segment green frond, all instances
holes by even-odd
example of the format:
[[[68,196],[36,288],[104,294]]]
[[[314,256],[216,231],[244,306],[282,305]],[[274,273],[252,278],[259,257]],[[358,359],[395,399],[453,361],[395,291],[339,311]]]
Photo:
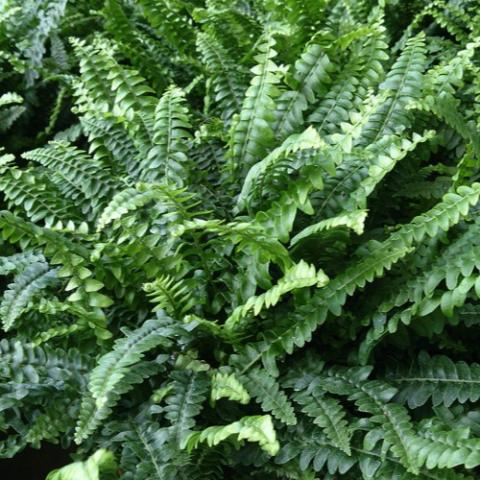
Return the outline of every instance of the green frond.
[[[188,141],[192,138],[188,130],[192,127],[189,121],[188,111],[185,105],[185,94],[181,89],[171,86],[164,94],[158,103],[155,112],[153,146],[141,168],[141,178],[146,181],[151,182],[163,181],[177,185],[181,187],[189,183],[189,161],[187,154],[189,147]]]
[[[188,280],[182,279],[178,279],[168,275],[164,275],[151,282],[144,284],[143,288],[152,301],[156,305],[153,311],[164,310],[170,315],[175,318],[179,318],[187,313],[198,301],[192,294],[192,286]]]
[[[129,187],[115,194],[100,214],[97,221],[97,231],[102,231],[113,222],[120,219],[131,212],[134,212],[138,210],[152,202],[156,201],[159,210],[165,210],[173,216],[177,215],[182,219],[190,218],[188,211],[192,208],[195,203],[192,195],[181,189],[169,184],[150,184],[140,183],[133,187]]]
[[[71,413],[73,409],[64,403],[66,402],[54,402],[54,406],[50,406],[46,407],[43,413],[38,412],[33,416],[29,425],[28,431],[25,436],[26,442],[34,448],[40,448],[42,441],[47,441],[53,443],[57,443],[71,427],[72,423]],[[64,413],[67,409],[67,414]]]
[[[441,231],[446,231],[459,222],[462,216],[467,216],[471,205],[475,205],[478,201],[480,190],[480,185],[474,183],[473,188],[466,188],[460,187],[456,194],[448,193],[444,196],[443,201],[434,206],[431,210],[414,218],[412,222],[401,227],[380,244],[372,254],[358,261],[334,278],[323,288],[318,290],[307,305],[300,310],[302,317],[293,316],[291,326],[281,328],[272,335],[268,342],[268,347],[261,346],[263,351],[257,359],[268,356],[268,351],[281,349],[286,352],[292,352],[295,346],[301,347],[311,339],[312,332],[321,324],[326,321],[328,311],[335,316],[339,316],[348,296],[352,296],[358,288],[362,288],[384,274],[396,263],[414,250],[414,245],[420,242],[426,237],[433,237]]]
[[[195,34],[192,27],[192,23],[188,10],[183,2],[160,0],[161,1],[147,0],[138,0],[143,10],[143,13],[146,19],[155,30],[169,45],[173,49],[184,55],[190,55],[194,42]]]
[[[21,96],[14,92],[8,92],[1,95],[0,96],[0,107],[8,106],[9,105],[14,104],[18,104],[23,102],[23,98]]]
[[[73,200],[89,206],[89,210],[96,211],[105,199],[111,196],[115,188],[115,184],[112,178],[112,174],[105,166],[89,157],[86,153],[79,149],[66,143],[54,142],[47,147],[34,150],[23,154],[23,158],[38,163],[47,169],[52,174],[52,178],[57,178],[67,182],[77,191],[81,192],[83,198],[74,197]]]
[[[79,64],[82,81],[76,84],[77,106],[81,111],[90,111],[105,113],[112,110],[114,96],[105,80],[108,76],[113,54],[111,47],[102,43],[98,38],[94,44],[87,45],[84,41],[76,39],[71,40],[76,55],[79,60]]]
[[[334,78],[330,89],[324,96],[316,108],[308,118],[308,122],[312,123],[320,133],[333,133],[337,131],[341,123],[348,120],[349,114],[359,106],[370,88],[376,87],[383,76],[383,64],[388,57],[385,51],[387,46],[384,39],[384,27],[377,26],[374,32],[366,37],[365,42],[361,44],[357,51],[352,51],[348,61]]]
[[[4,257],[0,257],[0,275],[7,275],[11,273],[21,273],[25,268],[34,263],[46,263],[45,258],[41,253],[37,253],[33,251],[23,251],[25,252],[18,253],[8,256]]]
[[[134,122],[136,111],[143,109],[152,110],[154,98],[150,95],[154,93],[145,80],[136,70],[122,66],[114,57],[114,48],[105,40],[98,37],[92,45],[86,45],[82,40],[72,39],[74,49],[80,61],[80,68],[81,76],[76,85],[77,109],[81,112],[95,112],[109,113],[120,119],[125,119],[132,124],[132,128],[136,129]]]
[[[97,223],[97,230],[100,231],[104,230],[107,226],[116,220],[121,219],[123,216],[144,206],[155,199],[158,193],[155,189],[147,189],[143,191],[139,191],[138,188],[130,187],[115,194],[111,200],[106,206],[99,216]]]
[[[114,171],[126,171],[129,176],[133,179],[137,179],[140,161],[138,157],[139,153],[133,139],[129,137],[128,133],[125,127],[122,123],[109,118],[104,118],[85,115],[80,118],[82,128],[89,141],[89,153],[99,162],[112,165]]]
[[[434,136],[434,131],[426,131],[422,135],[414,133],[411,139],[405,137],[387,136],[375,144],[370,145],[365,149],[363,154],[357,156],[354,149],[351,156],[347,155],[343,162],[337,168],[335,176],[328,179],[323,190],[315,195],[314,203],[317,207],[317,216],[328,217],[344,211],[354,211],[358,208],[365,208],[369,197],[387,174],[393,170],[397,164],[424,142],[431,140]]]
[[[4,132],[10,129],[15,122],[27,109],[22,104],[24,100],[21,96],[14,92],[8,92],[0,95],[0,131]]]
[[[230,152],[233,172],[244,172],[264,156],[268,148],[272,146],[274,139],[273,125],[275,104],[273,100],[279,93],[276,85],[280,82],[280,74],[281,70],[273,61],[276,55],[274,48],[276,42],[271,34],[266,34],[258,48],[259,53],[255,58],[257,65],[252,69],[253,77],[245,95],[239,116],[234,121],[232,127],[232,140]]]
[[[469,29],[475,31],[474,23],[472,23],[472,17],[475,18],[474,11],[471,10],[472,6],[469,7],[469,2],[465,2],[465,6],[460,2],[455,2],[435,0],[428,3],[415,20],[417,22],[424,17],[432,17],[436,23],[442,27],[458,41],[462,43],[468,40]]]
[[[232,435],[236,435],[239,441],[244,440],[259,443],[260,447],[271,455],[275,455],[279,449],[279,445],[277,441],[275,431],[269,414],[264,416],[256,416],[244,417],[240,420],[224,426],[212,426],[200,432],[195,432],[191,434],[186,441],[186,449],[191,450],[197,448],[200,443],[205,442],[210,446],[214,446],[225,440]]]
[[[79,215],[73,202],[66,199],[62,199],[56,190],[54,184],[47,179],[43,174],[33,169],[20,170],[13,167],[0,177],[0,190],[5,196],[9,205],[17,211],[27,216],[33,222],[44,221],[46,226],[51,226],[56,223],[79,219]]]
[[[112,479],[116,477],[117,467],[113,454],[105,449],[98,450],[85,461],[79,461],[53,471],[48,475],[46,480],[71,480],[75,479],[80,480],[97,480],[110,478]]]
[[[230,123],[233,115],[240,112],[246,88],[245,75],[239,74],[238,67],[231,59],[229,53],[214,36],[206,32],[202,32],[197,35],[197,47],[202,56],[203,62],[208,70],[213,76],[212,80],[215,97],[214,99],[217,103],[223,119],[228,127]]]
[[[68,383],[72,383],[77,391],[79,387],[83,387],[85,383],[85,377],[91,365],[91,361],[84,355],[79,353],[77,349],[72,349],[67,352],[61,349],[56,349],[46,346],[41,347],[26,343],[14,338],[8,339],[3,338],[0,342],[0,355],[1,361],[0,376],[5,379],[20,386],[29,382],[36,383],[55,383],[62,379]],[[24,391],[23,396],[29,393]]]
[[[214,36],[222,45],[226,49],[240,58],[251,60],[258,39],[262,33],[264,25],[260,18],[255,15],[248,4],[241,2],[227,3],[223,1],[214,2],[206,1],[206,8],[196,8],[193,12],[193,18],[197,24],[201,25],[203,30]]]
[[[358,210],[334,217],[326,219],[310,226],[305,228],[291,239],[291,245],[293,246],[303,240],[313,235],[317,235],[323,231],[341,227],[345,227],[352,230],[359,235],[363,234],[365,220],[367,216],[367,210]]]
[[[468,470],[477,467],[480,463],[480,458],[478,454],[478,450],[480,442],[479,438],[469,438],[469,430],[460,428],[452,430],[442,431],[441,425],[436,425],[435,421],[426,421],[419,433],[411,442],[409,446],[411,454],[415,457],[417,462],[421,467],[425,466],[429,471],[436,468],[443,469],[452,469],[460,465],[464,465]]]
[[[15,52],[15,56],[24,63],[24,81],[27,87],[32,87],[41,75],[45,60],[47,48],[47,41],[49,37],[60,25],[66,13],[67,5],[67,0],[49,0],[51,1],[30,2],[26,5],[16,5],[17,2],[7,2],[3,8],[10,10],[10,14],[3,18],[4,25],[2,29],[2,37],[6,37],[7,43],[3,48],[8,45],[11,52]]]
[[[357,461],[355,456],[347,454],[332,444],[325,434],[318,428],[307,428],[306,425],[299,424],[295,431],[283,438],[279,438],[282,443],[282,447],[275,458],[275,462],[283,467],[294,462],[298,465],[298,470],[302,476],[311,471],[315,472],[321,472],[328,471],[330,475],[340,474],[343,478],[352,470]],[[292,478],[305,478],[301,476]]]
[[[335,399],[327,395],[320,388],[313,388],[312,390],[308,389],[307,391],[294,394],[294,398],[295,402],[302,406],[302,412],[314,419],[313,422],[324,430],[325,433],[332,443],[348,455],[351,454],[350,442],[352,434],[352,431],[345,419],[346,413],[340,403]]]
[[[285,139],[281,145],[268,154],[265,158],[254,165],[249,169],[237,201],[238,206],[240,210],[251,202],[251,197],[256,196],[258,197],[262,195],[262,188],[265,183],[265,178],[268,174],[270,170],[274,169],[276,165],[284,159],[298,152],[305,150],[322,150],[326,145],[315,130],[310,127],[300,134],[294,134]]]
[[[119,424],[114,424],[108,427],[114,432],[122,432],[122,439],[120,445],[121,452],[119,461],[120,467],[126,471],[133,471],[141,478],[153,478],[157,477],[174,478],[178,473],[179,467],[188,465],[188,459],[182,452],[170,448],[167,443],[168,435],[165,427],[161,427],[157,422],[149,418],[144,418],[142,414],[139,418],[129,418],[127,422],[123,422]]]
[[[135,364],[125,371],[115,383],[114,390],[110,390],[103,395],[100,399],[95,398],[89,390],[83,394],[75,430],[75,435],[74,439],[77,444],[80,444],[94,433],[99,427],[112,413],[113,409],[119,401],[122,395],[132,390],[136,384],[142,383],[145,379],[158,373],[159,366],[149,362],[141,362]]]
[[[86,260],[89,256],[88,250],[80,243],[72,241],[66,236],[54,230],[43,228],[19,218],[4,210],[0,215],[0,224],[3,229],[3,238],[12,243],[21,243],[24,247],[33,246],[41,246],[44,253],[52,265],[61,265],[56,274],[60,278],[71,278],[66,287],[66,291],[73,291],[66,300],[70,302],[83,302],[92,309],[92,313],[103,316],[102,308],[110,306],[113,302],[108,296],[98,292],[105,284],[94,278],[93,271],[86,267]]]
[[[113,350],[101,357],[96,368],[90,373],[89,391],[84,397],[75,435],[76,442],[80,443],[89,436],[110,413],[112,408],[118,401],[121,394],[125,393],[136,383],[140,383],[151,371],[143,369],[134,370],[131,366],[138,365],[142,366],[140,362],[146,352],[160,345],[169,346],[169,337],[175,332],[168,324],[168,316],[159,316],[158,318],[149,320],[136,330],[126,333],[124,338],[119,339],[115,344]]]
[[[46,288],[56,283],[57,279],[57,269],[51,269],[47,263],[43,262],[36,262],[30,264],[14,278],[13,283],[10,283],[4,292],[2,300],[0,304],[0,314],[4,331],[9,331],[14,326],[15,322],[22,313],[34,296]]]
[[[280,279],[277,284],[266,292],[258,296],[250,297],[246,303],[236,308],[228,318],[225,323],[225,328],[229,334],[233,333],[243,326],[241,320],[251,313],[254,316],[258,316],[262,310],[267,309],[277,304],[282,296],[294,290],[314,286],[318,288],[325,286],[329,280],[322,270],[316,271],[313,265],[310,265],[303,261],[293,266],[286,271],[285,276]]]
[[[407,403],[410,408],[417,408],[422,406],[430,400],[434,406],[443,405],[449,407],[455,402],[476,402],[480,397],[480,365],[476,363],[470,365],[465,362],[454,362],[446,356],[440,355],[431,357],[423,351],[419,356],[416,364],[407,369],[390,372],[388,377],[390,382],[396,385],[399,389],[396,399],[400,402]]]
[[[252,369],[248,374],[241,378],[244,382],[249,393],[261,406],[263,412],[271,412],[274,417],[287,425],[295,425],[297,420],[291,403],[283,391],[281,390],[279,385],[275,378],[270,375],[265,369]]]
[[[329,58],[320,45],[314,44],[310,44],[296,63],[291,82],[295,88],[282,93],[277,102],[275,132],[277,139],[283,140],[289,135],[298,131],[304,123],[304,113],[310,105],[314,103],[318,97],[322,95],[331,81],[329,73],[333,70]]]
[[[414,435],[413,425],[406,409],[398,404],[390,403],[396,392],[396,389],[376,380],[366,381],[359,375],[359,371],[355,370],[350,371],[334,370],[331,376],[322,381],[321,388],[335,394],[348,395],[350,400],[354,401],[359,411],[370,414],[371,421],[377,423],[381,426],[385,448],[389,448],[400,461],[405,468],[413,473],[418,473],[420,466],[409,447]]]
[[[421,92],[422,76],[426,63],[424,34],[421,34],[407,41],[405,48],[388,73],[384,82],[379,86],[379,90],[388,92],[389,96],[385,102],[372,115],[369,121],[364,128],[361,139],[362,144],[374,143],[386,135],[398,133],[409,126],[409,115],[405,108],[409,102],[418,98]]]
[[[198,230],[217,234],[223,238],[227,238],[237,247],[238,251],[249,251],[253,255],[262,258],[262,263],[273,261],[279,265],[285,271],[294,265],[285,248],[277,239],[272,237],[260,222],[233,222],[225,224],[218,220],[205,220],[197,218],[185,221],[177,227],[175,234],[180,236],[191,231]]]
[[[374,325],[368,332],[359,349],[359,360],[365,362],[373,349],[385,335],[395,333],[401,324],[409,325],[415,317],[427,317],[439,308],[446,317],[452,317],[455,310],[463,306],[467,299],[469,292],[475,290],[476,280],[472,274],[475,269],[478,256],[478,223],[473,223],[468,230],[460,235],[446,248],[439,254],[437,260],[430,264],[425,266],[423,272],[403,285],[390,296],[383,300],[378,309],[380,316],[374,321]],[[395,313],[387,317],[393,309],[398,309]],[[441,287],[444,281],[446,290]]]
[[[163,61],[159,58],[158,51],[153,52],[152,47],[157,44],[152,42],[151,37],[143,33],[136,24],[134,15],[125,9],[121,1],[117,0],[106,0],[103,12],[105,19],[106,29],[110,35],[114,38],[121,51],[125,54],[142,76],[146,78],[157,90],[161,90],[168,85],[169,73],[165,66]],[[152,63],[152,55],[156,55],[157,58]]]
[[[217,372],[212,378],[212,385],[210,397],[213,403],[214,402],[222,398],[228,398],[229,400],[236,401],[243,404],[248,404],[250,400],[250,395],[240,381],[232,374]]]
[[[170,430],[170,435],[172,440],[179,448],[183,448],[187,445],[189,436],[192,429],[196,424],[195,417],[199,414],[202,409],[202,403],[206,400],[209,387],[209,383],[204,372],[185,371],[179,371],[172,374],[172,390],[165,400],[166,405],[164,408],[165,416],[171,425]]]

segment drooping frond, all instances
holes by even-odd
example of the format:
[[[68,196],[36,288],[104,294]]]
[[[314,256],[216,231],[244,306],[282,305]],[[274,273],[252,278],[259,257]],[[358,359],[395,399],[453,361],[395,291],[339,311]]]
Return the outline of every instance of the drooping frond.
[[[47,480],[67,480],[75,478],[79,480],[93,480],[103,478],[112,477],[116,475],[117,467],[114,457],[112,453],[102,449],[96,452],[85,461],[79,461],[53,471],[47,476]]]
[[[337,227],[345,227],[351,229],[359,235],[363,233],[365,220],[367,216],[367,212],[364,210],[358,210],[334,217],[326,219],[308,227],[307,227],[292,238],[291,242],[292,246],[310,236],[318,234],[323,231],[333,229]]]
[[[257,442],[265,451],[271,455],[275,455],[279,448],[272,422],[269,414],[264,416],[258,416],[244,417],[239,421],[223,426],[212,426],[200,432],[195,432],[190,435],[186,442],[186,447],[191,450],[198,447],[200,443],[205,442],[210,446],[214,446],[225,440],[232,435],[236,435],[239,441],[244,440],[251,442]]]
[[[397,390],[378,381],[368,381],[364,378],[368,373],[368,369],[361,370],[353,369],[349,370],[334,370],[331,375],[321,384],[321,388],[335,394],[348,395],[350,400],[354,401],[360,411],[371,415],[371,421],[380,424],[383,431],[382,437],[386,448],[390,448],[395,456],[398,457],[403,466],[413,473],[417,473],[420,467],[409,447],[414,434],[412,422],[405,408],[398,404],[390,403]]]
[[[223,398],[227,398],[233,401],[237,401],[243,404],[247,404],[250,400],[250,396],[245,388],[240,381],[236,378],[234,374],[230,374],[218,372],[213,376],[212,380],[211,399],[213,402]]]
[[[228,332],[235,332],[241,325],[241,320],[250,313],[257,317],[263,309],[267,309],[277,304],[282,296],[291,291],[315,285],[320,288],[328,283],[328,278],[321,269],[318,273],[313,266],[302,261],[293,266],[286,272],[285,276],[280,279],[278,283],[266,292],[258,296],[250,297],[246,303],[236,308],[228,318],[225,323],[225,327]]]
[[[258,358],[268,355],[268,350],[280,348],[287,352],[291,352],[295,346],[303,346],[311,337],[312,332],[321,324],[325,322],[328,312],[336,316],[340,315],[348,296],[352,296],[358,288],[362,288],[376,278],[382,275],[401,259],[413,251],[415,244],[421,241],[426,237],[433,237],[441,231],[446,231],[460,221],[461,216],[467,215],[471,205],[477,204],[480,191],[478,184],[471,188],[460,187],[457,194],[447,193],[444,197],[443,202],[439,203],[428,212],[417,217],[410,223],[403,226],[380,244],[372,254],[360,260],[330,281],[326,286],[318,291],[309,304],[302,309],[302,316],[299,320],[293,315],[291,326],[280,328],[268,342],[266,347],[263,343],[258,344],[262,351]]]

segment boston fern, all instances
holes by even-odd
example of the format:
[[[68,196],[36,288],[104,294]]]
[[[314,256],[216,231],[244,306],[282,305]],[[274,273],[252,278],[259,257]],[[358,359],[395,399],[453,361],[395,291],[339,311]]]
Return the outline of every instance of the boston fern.
[[[399,479],[465,480],[479,478],[480,463],[480,357],[478,353],[480,314],[480,133],[480,6],[476,0],[45,0],[0,0],[0,128],[3,146],[0,161],[2,275],[0,361],[0,456],[8,459],[25,449],[53,443],[76,452],[71,464],[50,473],[47,480],[292,479]]]

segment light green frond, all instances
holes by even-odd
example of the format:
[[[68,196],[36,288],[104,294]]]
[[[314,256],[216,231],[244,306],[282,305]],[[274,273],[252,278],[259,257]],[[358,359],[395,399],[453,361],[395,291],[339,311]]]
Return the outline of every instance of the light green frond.
[[[250,400],[250,396],[245,388],[242,384],[236,377],[234,374],[230,374],[217,372],[212,378],[211,400],[214,402],[222,398],[228,398],[229,400],[236,401],[243,404],[248,404]]]
[[[186,441],[186,446],[188,450],[192,450],[198,447],[200,443],[205,442],[210,446],[214,446],[225,440],[232,435],[235,435],[239,441],[244,440],[259,443],[260,447],[271,455],[275,455],[279,451],[279,446],[270,416],[267,415],[263,416],[258,416],[244,417],[239,421],[223,426],[215,426],[209,427],[201,432],[192,433]]]

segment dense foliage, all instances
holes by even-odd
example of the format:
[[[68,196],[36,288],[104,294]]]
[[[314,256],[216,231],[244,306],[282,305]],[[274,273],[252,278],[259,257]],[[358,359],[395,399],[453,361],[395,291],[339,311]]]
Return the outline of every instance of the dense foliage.
[[[76,449],[75,462],[50,474],[48,480],[291,479],[400,479],[469,480],[480,475],[480,307],[480,163],[480,7],[477,0],[0,0],[0,185],[2,209],[0,214],[2,295],[0,303],[0,456],[8,459],[25,448],[48,442]]]

